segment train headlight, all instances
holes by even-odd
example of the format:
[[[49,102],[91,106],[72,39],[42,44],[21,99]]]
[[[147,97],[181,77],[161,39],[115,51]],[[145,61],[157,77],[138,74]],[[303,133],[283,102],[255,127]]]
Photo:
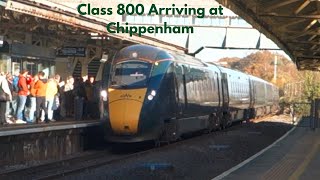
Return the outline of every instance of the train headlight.
[[[152,100],[154,96],[150,95],[148,96],[148,100],[152,101],[150,100]]]
[[[156,95],[156,91],[154,90],[152,90],[150,94],[150,95],[155,96]]]
[[[150,92],[150,96],[149,94],[147,98],[149,99],[147,100],[151,100],[149,101],[153,100],[154,96],[156,96],[156,92],[157,91],[153,90]]]
[[[102,96],[103,101],[107,101],[107,91],[106,90],[102,90],[100,93],[101,98]]]

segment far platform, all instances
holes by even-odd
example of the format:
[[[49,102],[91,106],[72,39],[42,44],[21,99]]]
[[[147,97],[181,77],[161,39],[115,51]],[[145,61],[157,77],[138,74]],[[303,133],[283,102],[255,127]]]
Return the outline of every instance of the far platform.
[[[230,180],[246,179],[247,180],[268,179],[272,180],[297,179],[310,180],[319,179],[320,175],[319,166],[320,168],[320,129],[315,129],[314,131],[307,127],[303,127],[297,126],[287,136],[270,146],[271,147],[255,158],[251,158],[252,160],[247,163],[244,162],[215,178],[213,180],[223,179]]]

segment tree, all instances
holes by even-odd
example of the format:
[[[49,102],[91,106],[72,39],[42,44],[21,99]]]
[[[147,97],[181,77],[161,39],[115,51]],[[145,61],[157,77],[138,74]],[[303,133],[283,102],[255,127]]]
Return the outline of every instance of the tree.
[[[305,71],[301,73],[303,75],[304,79],[303,88],[304,86],[303,93],[303,99],[309,102],[315,99],[320,97],[320,81],[319,72]]]
[[[285,84],[289,82],[295,82],[298,78],[300,82],[299,73],[296,68],[294,63],[293,63],[282,55],[272,53],[269,51],[258,51],[260,52],[253,53],[243,58],[223,58],[218,61],[221,64],[227,64],[224,66],[234,69],[238,70],[257,77],[261,78],[274,84],[278,86],[282,91]],[[276,54],[278,57],[277,80],[273,79],[274,75],[274,60]]]

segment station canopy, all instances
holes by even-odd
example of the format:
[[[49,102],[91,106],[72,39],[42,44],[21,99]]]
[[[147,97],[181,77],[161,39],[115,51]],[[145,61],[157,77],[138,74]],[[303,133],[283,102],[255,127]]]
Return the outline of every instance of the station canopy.
[[[148,36],[130,36],[124,33],[112,34],[108,32],[106,26],[111,21],[88,15],[84,16],[79,15],[76,9],[63,5],[45,0],[0,0],[0,34],[17,41],[22,41],[26,39],[25,34],[33,34],[32,38],[42,38],[48,40],[46,44],[55,44],[49,46],[54,47],[64,46],[69,44],[78,45],[82,44],[86,45],[93,40],[97,41],[92,44],[98,44],[109,49],[118,50],[129,45],[136,44],[146,44],[155,46],[180,52],[185,52],[185,48]],[[33,39],[36,43],[38,41]]]
[[[309,70],[320,71],[320,0],[244,0],[216,0],[221,4],[230,9],[247,21],[255,28],[266,35],[266,36],[272,40],[282,49],[287,53],[296,64],[299,70]]]

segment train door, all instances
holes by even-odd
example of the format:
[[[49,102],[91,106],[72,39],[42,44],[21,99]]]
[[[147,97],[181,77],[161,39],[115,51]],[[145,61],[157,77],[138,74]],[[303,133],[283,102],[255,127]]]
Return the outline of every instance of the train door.
[[[229,108],[229,99],[228,82],[228,77],[227,73],[221,73],[222,92],[223,97],[222,100],[222,128],[226,128],[227,126],[231,124],[231,116]]]
[[[221,74],[222,78],[221,76],[222,90],[222,104],[223,108],[228,108],[229,100],[228,84],[228,79],[227,79],[228,77],[226,73],[223,73]]]
[[[171,64],[168,68],[162,81],[162,83],[160,87],[160,92],[163,94],[160,94],[160,99],[164,101],[165,101],[166,106],[164,107],[165,109],[161,112],[165,115],[163,116],[171,117],[175,117],[179,116],[181,109],[179,104],[179,100],[178,83],[177,78],[174,72],[175,66],[174,68],[174,64]]]
[[[179,108],[178,109],[178,114],[183,115],[184,115],[185,112],[187,107],[186,90],[185,83],[186,79],[185,78],[185,74],[184,70],[182,66],[176,63],[174,67],[175,74],[176,80],[177,102]]]
[[[214,77],[214,84],[217,84],[213,87],[217,88],[214,90],[216,91],[215,95],[219,96],[217,98],[219,103],[218,104],[219,108],[221,106],[222,96],[223,96],[221,92],[222,90],[220,89],[222,89],[220,84],[220,80],[219,73],[217,72],[215,72]]]
[[[253,108],[254,106],[254,88],[255,90],[254,86],[253,81],[250,77],[249,82],[249,88],[250,102],[250,108]]]
[[[255,117],[255,105],[256,101],[255,90],[256,89],[255,86],[256,86],[254,80],[250,78],[249,83],[250,83],[249,88],[250,86],[250,113],[249,118],[251,119]]]

